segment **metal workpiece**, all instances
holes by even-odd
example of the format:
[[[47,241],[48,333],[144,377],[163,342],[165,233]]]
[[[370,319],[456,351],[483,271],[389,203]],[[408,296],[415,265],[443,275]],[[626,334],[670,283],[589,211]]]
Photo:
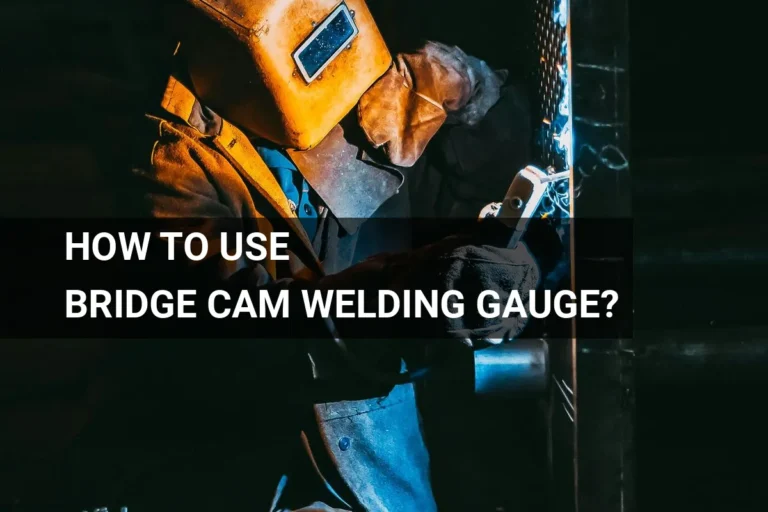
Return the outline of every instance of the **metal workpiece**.
[[[528,393],[543,392],[547,390],[549,379],[549,350],[547,342],[541,339],[533,340],[519,340],[482,349],[474,352],[474,391],[477,396],[508,396],[520,393]]]
[[[534,166],[530,165],[518,173],[507,192],[500,208],[498,215],[500,221],[514,230],[506,246],[511,249],[516,247],[527,229],[530,219],[534,217],[545,197],[550,195],[550,189],[554,186],[569,179],[570,175],[570,170],[548,173]]]

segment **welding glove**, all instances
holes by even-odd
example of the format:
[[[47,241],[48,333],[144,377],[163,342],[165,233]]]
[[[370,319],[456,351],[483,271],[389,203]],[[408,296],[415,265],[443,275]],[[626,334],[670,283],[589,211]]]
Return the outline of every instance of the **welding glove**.
[[[498,101],[501,95],[501,88],[507,77],[507,71],[494,71],[483,61],[467,54],[457,47],[435,42],[428,42],[416,52],[398,54],[393,65],[361,98],[358,104],[358,121],[370,144],[381,150],[391,163],[404,167],[412,167],[423,153],[427,145],[444,123],[451,122],[472,126],[477,125]]]
[[[441,314],[436,318],[377,320],[375,335],[397,338],[443,338],[456,339],[470,346],[480,346],[490,343],[495,344],[518,336],[528,321],[523,315],[514,314],[507,318],[485,318],[480,314],[477,304],[478,297],[484,290],[494,290],[497,295],[490,298],[486,304],[498,304],[502,313],[512,291],[517,289],[523,305],[527,304],[529,293],[538,286],[540,278],[539,266],[526,245],[521,243],[514,249],[503,249],[487,245],[474,245],[468,238],[456,236],[447,238],[430,246],[401,254],[376,256],[338,274],[321,279],[320,286],[324,288],[347,289],[367,289],[366,299],[375,302],[377,289],[391,290],[396,293],[408,290],[423,290],[429,298],[431,290],[436,290],[440,296],[452,290],[461,292],[464,314],[455,319]],[[350,333],[365,335],[350,325]],[[338,326],[343,335],[343,323]],[[377,304],[371,303],[370,308],[375,308]]]

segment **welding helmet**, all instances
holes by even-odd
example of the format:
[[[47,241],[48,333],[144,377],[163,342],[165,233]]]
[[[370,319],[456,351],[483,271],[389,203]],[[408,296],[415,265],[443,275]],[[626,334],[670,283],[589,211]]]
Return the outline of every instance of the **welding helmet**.
[[[225,118],[256,135],[284,147],[306,150],[315,146],[353,109],[362,95],[391,66],[392,57],[364,0],[198,0],[185,0],[184,28],[180,49],[186,59],[191,85],[202,102]]]

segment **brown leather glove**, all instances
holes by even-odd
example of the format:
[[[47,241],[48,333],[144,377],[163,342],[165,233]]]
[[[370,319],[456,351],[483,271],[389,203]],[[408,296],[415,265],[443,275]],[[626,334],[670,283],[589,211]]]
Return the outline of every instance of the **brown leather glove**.
[[[412,167],[422,154],[428,143],[449,117],[460,123],[473,126],[480,122],[487,112],[499,100],[501,87],[506,79],[506,71],[494,72],[485,62],[466,54],[457,47],[435,42],[429,42],[417,52],[397,55],[393,65],[362,97],[358,105],[358,121],[368,140],[374,147],[380,148],[393,164],[404,167]]]

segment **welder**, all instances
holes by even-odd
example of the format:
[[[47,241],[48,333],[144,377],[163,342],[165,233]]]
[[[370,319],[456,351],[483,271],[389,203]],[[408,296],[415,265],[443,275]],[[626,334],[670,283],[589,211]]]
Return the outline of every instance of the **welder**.
[[[208,265],[196,264],[200,270],[215,272],[217,278],[244,288],[311,286],[330,289],[433,287],[443,291],[469,286],[475,291],[491,288],[526,291],[535,288],[540,273],[534,259],[523,243],[513,250],[471,245],[454,237],[414,251],[376,257],[354,265],[356,240],[365,221],[398,194],[440,128],[447,123],[460,127],[477,127],[501,98],[505,75],[456,47],[430,41],[414,51],[392,56],[364,0],[189,0],[175,15],[180,34],[173,71],[155,108],[146,117],[148,138],[133,171],[154,218],[208,218],[194,229],[208,233],[212,247],[220,243],[216,218],[230,224],[234,219],[245,232],[290,231],[291,262],[223,261],[213,251]],[[270,461],[275,491],[271,502],[253,503],[254,510],[287,511],[349,510],[427,512],[438,509],[430,483],[429,457],[421,431],[413,384],[403,383],[371,397],[342,396],[313,404],[315,425],[302,425],[300,457],[286,453],[280,462]],[[466,317],[428,327],[441,330],[456,343],[476,344],[514,338],[526,323],[519,318],[500,321]],[[343,322],[314,333],[319,341],[305,344],[315,376],[339,374],[339,359],[328,339],[345,335]],[[410,367],[405,354],[390,364],[394,373]],[[370,343],[372,353],[382,344]],[[403,339],[410,333],[392,333]]]

